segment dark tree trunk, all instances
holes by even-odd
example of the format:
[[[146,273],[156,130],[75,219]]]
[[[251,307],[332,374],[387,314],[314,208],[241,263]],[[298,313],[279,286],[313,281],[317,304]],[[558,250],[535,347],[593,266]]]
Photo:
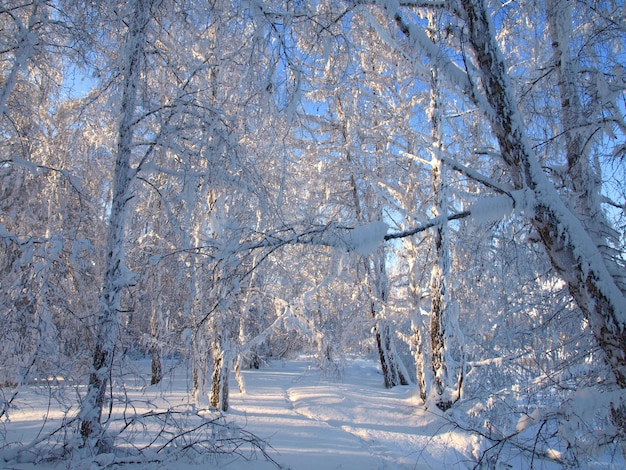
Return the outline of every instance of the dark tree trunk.
[[[151,369],[152,373],[151,380],[151,384],[154,385],[160,383],[163,377],[163,371],[161,358],[161,354],[160,350],[158,346],[152,346],[151,351]]]

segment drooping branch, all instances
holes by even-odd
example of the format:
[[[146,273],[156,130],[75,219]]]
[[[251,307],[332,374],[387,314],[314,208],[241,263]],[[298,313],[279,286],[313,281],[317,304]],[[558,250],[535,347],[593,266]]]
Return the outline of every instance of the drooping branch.
[[[475,53],[482,80],[488,93],[489,106],[485,111],[490,120],[502,152],[502,158],[507,165],[512,179],[517,188],[528,188],[534,193],[535,201],[531,221],[539,234],[553,267],[567,283],[572,296],[589,321],[593,334],[604,351],[620,388],[626,388],[626,328],[626,302],[599,249],[580,219],[591,214],[576,214],[566,206],[560,195],[542,171],[527,138],[523,121],[517,109],[505,62],[498,47],[492,22],[485,3],[475,0],[463,0],[462,4],[465,14],[469,37],[469,44]]]

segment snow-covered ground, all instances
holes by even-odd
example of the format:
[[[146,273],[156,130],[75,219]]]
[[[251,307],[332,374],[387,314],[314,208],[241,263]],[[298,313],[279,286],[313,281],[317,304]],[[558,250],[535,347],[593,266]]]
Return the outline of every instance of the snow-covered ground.
[[[258,451],[252,455],[244,445],[240,450],[244,457],[222,456],[216,458],[190,453],[172,453],[177,457],[156,463],[148,462],[155,453],[146,452],[132,463],[125,463],[123,468],[174,468],[181,470],[216,468],[251,470],[267,470],[279,467],[295,470],[344,469],[368,470],[393,469],[463,469],[475,467],[480,444],[475,435],[462,431],[438,412],[424,410],[413,386],[385,389],[375,361],[362,359],[347,360],[342,379],[326,377],[308,358],[292,361],[276,361],[261,369],[244,371],[245,393],[238,393],[235,379],[231,383],[231,406],[226,419],[267,442],[266,452],[276,463],[269,462]],[[127,417],[111,425],[111,430],[129,421],[133,415],[170,407],[178,409],[198,409],[190,405],[186,390],[186,371],[182,367],[157,387],[133,386],[132,374],[123,391],[129,406],[112,410],[114,415]],[[46,393],[36,387],[30,387],[22,391],[10,415],[10,422],[3,422],[6,442],[19,442],[26,446],[45,430],[58,428],[62,412],[50,411]],[[0,468],[23,469],[71,468],[96,469],[109,466],[116,468],[121,456],[112,454],[76,461],[32,464],[27,451],[17,460],[4,460],[15,455],[15,445],[0,449]],[[129,445],[141,447],[148,443],[149,435],[139,428],[125,437]],[[523,468],[518,461],[510,460],[503,468]],[[535,462],[535,468],[546,468],[543,463]]]
[[[457,450],[466,450],[468,440],[442,430],[442,421],[432,414],[423,411],[413,387],[400,387],[390,390],[384,388],[382,378],[373,362],[356,360],[350,362],[341,381],[326,378],[310,363],[300,361],[275,364],[270,370],[245,371],[246,395],[233,395],[231,415],[240,423],[247,423],[246,428],[268,441],[276,452],[275,460],[293,470],[342,469],[374,470],[379,469],[466,468],[463,463],[464,457]],[[267,468],[254,463],[249,468]],[[246,468],[238,463],[237,468]]]

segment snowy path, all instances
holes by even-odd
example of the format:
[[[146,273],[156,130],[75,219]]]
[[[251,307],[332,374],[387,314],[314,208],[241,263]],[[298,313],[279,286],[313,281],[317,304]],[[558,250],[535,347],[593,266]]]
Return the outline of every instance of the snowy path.
[[[285,470],[387,470],[468,469],[468,455],[476,444],[471,437],[458,432],[441,417],[424,410],[415,394],[415,387],[399,387],[389,390],[385,389],[375,361],[359,359],[347,360],[344,375],[341,380],[327,379],[310,360],[276,361],[258,370],[243,371],[246,393],[238,394],[236,381],[232,377],[230,406],[226,419],[269,443],[268,454]],[[176,470],[195,470],[211,468],[242,470],[274,470],[277,466],[261,457],[247,461],[237,456],[219,456],[216,460],[208,455],[198,461],[185,459],[174,462],[168,459],[160,464],[139,461],[121,466],[102,464],[102,459],[80,461],[79,467],[72,463],[53,463],[5,462],[4,457],[14,452],[8,448],[0,446],[0,469],[6,463],[11,469],[28,470],[45,470],[59,468],[98,470],[107,467],[139,470],[170,469],[174,463]],[[6,442],[27,444],[45,429],[56,429],[64,415],[63,411],[49,408],[47,388],[33,387],[22,391],[11,413],[11,420],[4,423],[0,430],[5,433]],[[143,380],[134,380],[131,373],[123,391],[136,413],[144,413],[150,410],[189,405],[186,369],[174,367],[171,374],[159,386],[145,387]],[[138,448],[148,444],[151,434],[138,433],[133,438],[133,444]],[[149,363],[137,362],[138,370],[149,371]],[[128,411],[122,407],[114,412],[120,414]]]
[[[295,470],[305,470],[358,468],[364,470],[384,468],[380,465],[379,459],[374,457],[369,447],[358,438],[321,420],[313,419],[297,412],[290,398],[290,390],[297,390],[297,375],[295,370],[284,372],[273,370],[250,371],[245,373],[248,392],[244,396],[233,394],[230,413],[237,423],[245,424],[246,429],[267,440],[277,453],[276,458],[280,464]],[[326,400],[333,400],[327,396]],[[301,364],[303,370],[305,365]]]
[[[41,461],[46,455],[32,452],[30,444],[54,429],[59,429],[63,418],[75,414],[75,391],[81,388],[34,385],[23,388],[10,409],[10,420],[0,421],[0,469],[27,470],[101,470],[105,468],[123,470],[217,470],[276,470],[276,465],[263,457],[260,451],[253,452],[244,442],[250,433],[266,442],[268,455],[284,470],[427,470],[437,469],[464,470],[475,467],[477,459],[491,441],[481,442],[475,433],[464,432],[440,412],[426,411],[417,397],[413,386],[385,389],[376,361],[372,359],[346,359],[344,376],[339,380],[325,377],[312,361],[303,358],[295,361],[275,361],[259,370],[243,371],[246,393],[238,394],[233,376],[231,384],[230,409],[225,416],[226,421],[236,425],[224,431],[223,442],[241,446],[239,455],[209,453],[214,428],[208,427],[209,435],[193,432],[202,419],[219,417],[206,409],[208,397],[204,396],[200,407],[190,404],[188,368],[173,362],[167,376],[159,385],[147,386],[145,374],[151,369],[149,360],[135,361],[135,370],[127,370],[126,382],[115,391],[121,399],[114,410],[109,432],[118,432],[139,417],[136,425],[116,440],[117,453],[102,454],[95,457],[76,455],[73,461]],[[529,468],[532,461],[535,468],[550,469],[560,468],[558,463],[536,458],[524,461],[515,447],[496,448],[501,468]],[[609,469],[625,468],[621,459],[611,454],[606,462],[590,468]],[[209,443],[207,447],[193,447],[198,452],[187,452],[186,442]],[[165,441],[172,443],[162,455],[154,452]],[[149,419],[153,411],[166,421]],[[235,428],[243,428],[244,432],[231,434]]]
[[[276,452],[275,457],[280,464],[293,470],[344,469],[370,470],[395,469],[426,469],[439,468],[448,455],[447,468],[465,468],[452,443],[431,438],[442,425],[439,420],[424,413],[417,405],[413,387],[401,387],[387,391],[382,385],[382,379],[371,362],[352,363],[341,381],[326,379],[307,362],[275,363],[271,368],[244,372],[247,392],[243,395],[233,393],[229,414],[238,424],[245,424],[246,429],[267,440]],[[271,468],[270,463],[250,462],[250,469]],[[236,468],[248,468],[244,463],[238,462]]]

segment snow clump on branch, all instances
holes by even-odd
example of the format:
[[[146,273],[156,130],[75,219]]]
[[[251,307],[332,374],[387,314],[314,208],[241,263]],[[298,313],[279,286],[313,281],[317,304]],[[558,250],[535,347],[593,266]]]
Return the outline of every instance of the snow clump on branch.
[[[383,243],[389,228],[387,224],[381,221],[375,221],[356,227],[348,232],[343,239],[346,246],[349,251],[354,251],[363,256],[369,256]]]

